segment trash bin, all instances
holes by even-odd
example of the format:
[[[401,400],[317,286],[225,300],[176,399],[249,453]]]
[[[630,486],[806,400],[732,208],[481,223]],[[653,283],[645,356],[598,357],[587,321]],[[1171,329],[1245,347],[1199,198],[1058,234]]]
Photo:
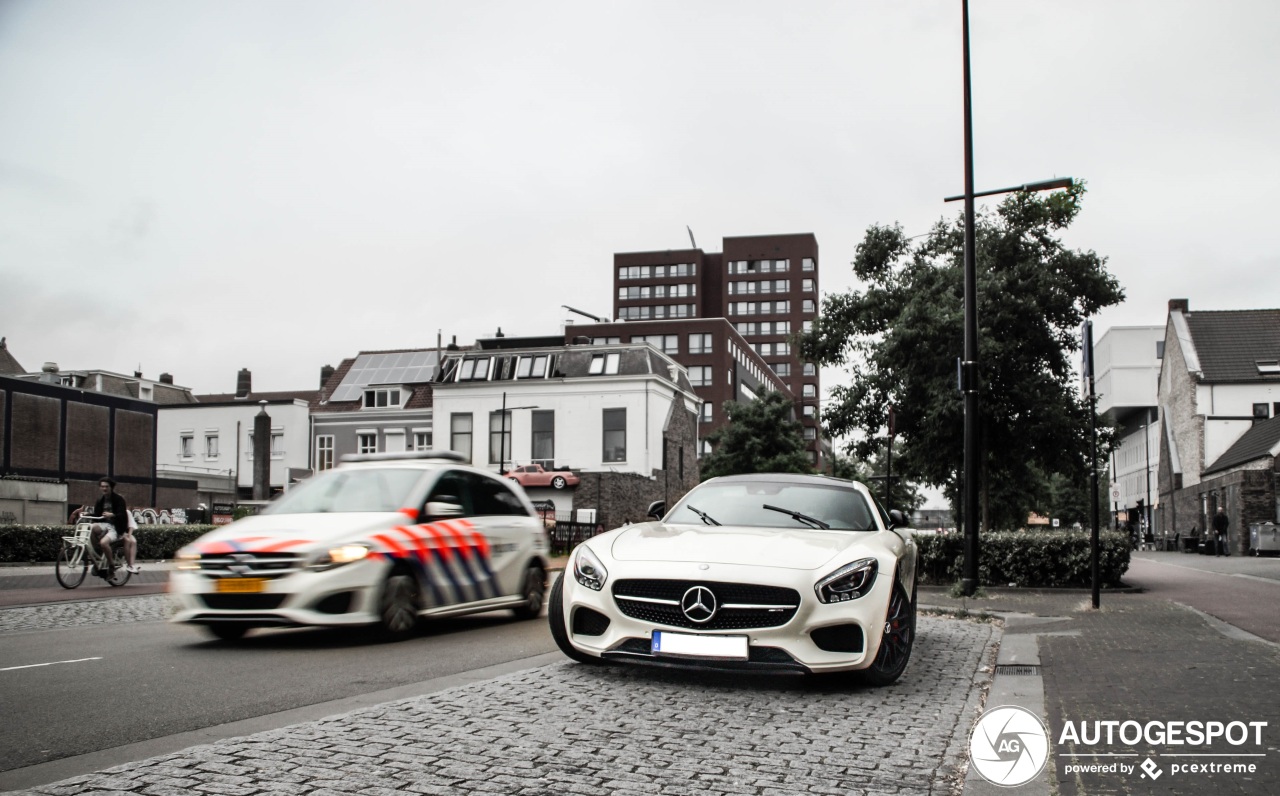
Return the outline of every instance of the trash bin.
[[[1250,525],[1250,551],[1253,556],[1280,554],[1280,527],[1270,521],[1263,523],[1255,523]]]

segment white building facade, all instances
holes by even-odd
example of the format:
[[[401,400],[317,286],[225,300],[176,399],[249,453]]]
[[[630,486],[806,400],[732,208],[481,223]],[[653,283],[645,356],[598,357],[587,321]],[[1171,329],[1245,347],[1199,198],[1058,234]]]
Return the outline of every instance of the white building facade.
[[[1165,333],[1165,326],[1127,326],[1109,328],[1094,345],[1095,392],[1098,398],[1098,411],[1107,421],[1119,427],[1120,441],[1110,458],[1110,510],[1114,527],[1130,527],[1137,533],[1144,533],[1152,527],[1155,506],[1159,503],[1158,479],[1159,457],[1158,388]]]

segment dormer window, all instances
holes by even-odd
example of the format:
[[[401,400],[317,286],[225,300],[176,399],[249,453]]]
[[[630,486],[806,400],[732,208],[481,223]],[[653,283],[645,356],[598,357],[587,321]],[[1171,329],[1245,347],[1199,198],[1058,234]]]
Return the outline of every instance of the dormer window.
[[[382,389],[373,389],[365,390],[363,394],[363,408],[393,408],[401,406],[402,389],[397,388],[386,388]]]
[[[589,375],[599,375],[603,374],[612,375],[617,374],[619,368],[620,354],[616,353],[610,353],[602,355],[593,355],[589,370]]]
[[[1271,375],[1280,374],[1280,360],[1259,360],[1255,362],[1260,375]]]
[[[464,359],[459,372],[458,381],[485,380],[488,378],[490,365],[490,358],[485,357],[483,358],[472,358]]]

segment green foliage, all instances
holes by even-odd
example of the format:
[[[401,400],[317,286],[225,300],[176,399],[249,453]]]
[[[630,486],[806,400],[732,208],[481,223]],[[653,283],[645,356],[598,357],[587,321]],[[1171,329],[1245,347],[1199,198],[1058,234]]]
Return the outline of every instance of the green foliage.
[[[884,491],[884,478],[886,474],[886,458],[882,451],[874,454],[866,462],[838,455],[832,456],[832,474],[836,477],[858,481],[866,485],[881,501],[887,509],[897,509],[909,514],[922,506],[926,498],[919,492],[916,485],[907,480],[899,470],[898,461],[901,446],[895,441],[893,460],[893,483],[890,500],[886,501]]]
[[[1034,532],[991,532],[982,534],[979,562],[979,583],[986,586],[1057,587],[1087,587],[1091,585],[1090,535],[1085,531],[1038,531]],[[920,535],[915,538],[920,551],[920,576],[925,583],[948,584],[960,580],[962,571],[964,536],[954,534]],[[1102,532],[1099,543],[1099,570],[1101,583],[1109,587],[1119,586],[1130,561],[1129,540],[1123,533]]]
[[[29,526],[12,525],[0,527],[0,563],[52,563],[56,558],[64,536],[73,535],[74,526]],[[178,549],[219,526],[205,525],[144,525],[134,532],[138,543],[137,556],[139,560],[171,559]]]
[[[981,490],[987,527],[1018,528],[1045,493],[1045,474],[1060,473],[1072,483],[1087,483],[1090,408],[1074,387],[1074,372],[1079,328],[1085,319],[1123,299],[1123,292],[1097,253],[1066,249],[1058,236],[1078,215],[1085,186],[1079,182],[1068,190],[1047,195],[1024,193],[1012,194],[993,212],[979,214],[975,227],[983,461]],[[916,243],[898,226],[872,226],[857,249],[853,272],[866,289],[827,297],[811,331],[798,339],[802,358],[827,366],[848,366],[851,383],[833,389],[822,418],[830,436],[856,438],[849,452],[863,460],[885,447],[887,407],[896,406],[896,433],[902,447],[893,467],[914,481],[941,487],[956,505],[963,460],[963,400],[956,388],[956,360],[963,354],[963,217],[941,222]]]
[[[719,476],[747,473],[810,473],[814,470],[805,450],[801,424],[793,419],[794,413],[793,403],[780,393],[766,392],[750,403],[725,402],[723,406],[729,422],[707,437],[714,451],[702,459],[701,474],[703,480]]]

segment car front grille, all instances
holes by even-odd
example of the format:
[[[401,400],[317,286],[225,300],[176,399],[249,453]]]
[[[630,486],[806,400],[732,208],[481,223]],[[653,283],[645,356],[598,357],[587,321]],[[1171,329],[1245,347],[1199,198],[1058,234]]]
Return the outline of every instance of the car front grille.
[[[628,617],[655,624],[688,629],[709,630],[742,630],[776,627],[786,624],[797,612],[800,602],[800,594],[791,588],[751,584],[702,581],[646,579],[622,579],[613,584],[612,593],[619,610]],[[679,604],[687,591],[696,586],[707,588],[716,596],[717,611],[710,621],[698,623],[688,618]]]
[[[254,553],[230,553],[202,554],[200,561],[200,572],[208,577],[232,577],[279,578],[302,570],[305,565],[305,556],[296,553],[280,552],[266,552]]]
[[[278,608],[283,602],[286,596],[282,594],[204,594],[199,596],[208,608],[220,610],[268,610]]]

